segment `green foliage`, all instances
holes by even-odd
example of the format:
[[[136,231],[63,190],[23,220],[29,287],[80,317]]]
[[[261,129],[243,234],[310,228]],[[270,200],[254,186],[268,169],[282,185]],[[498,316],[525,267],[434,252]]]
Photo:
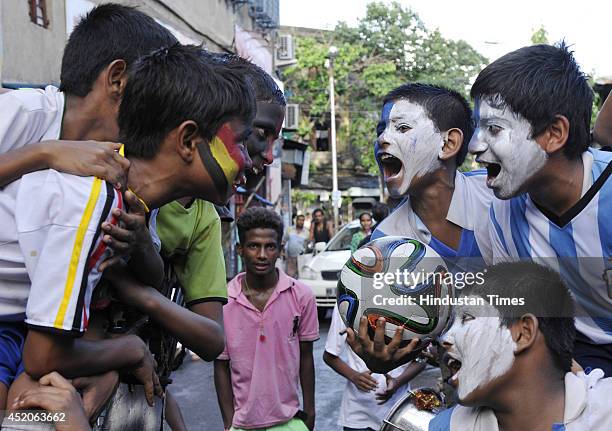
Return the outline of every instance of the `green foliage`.
[[[546,30],[542,24],[540,28],[534,31],[531,37],[531,42],[533,45],[538,44],[549,44],[548,35],[547,31]]]
[[[388,5],[378,2],[368,4],[366,16],[354,28],[340,22],[334,30],[319,37],[297,37],[296,55],[297,63],[284,71],[285,86],[289,91],[289,103],[300,103],[303,121],[298,132],[301,137],[310,136],[307,132],[308,125],[313,129],[316,122],[324,123],[328,122],[329,102],[329,72],[325,65],[329,46],[333,45],[339,48],[333,70],[335,82],[338,144],[347,154],[339,153],[339,160],[351,157],[356,168],[363,168],[373,173],[378,169],[373,156],[372,146],[383,97],[392,89],[406,82],[423,82],[447,86],[467,95],[468,85],[486,63],[486,59],[465,42],[445,39],[438,30],[428,30],[415,12],[395,2]]]
[[[317,196],[314,192],[300,189],[292,188],[291,193],[291,197],[293,205],[299,209],[297,210],[303,210],[307,209],[313,205],[317,200]]]

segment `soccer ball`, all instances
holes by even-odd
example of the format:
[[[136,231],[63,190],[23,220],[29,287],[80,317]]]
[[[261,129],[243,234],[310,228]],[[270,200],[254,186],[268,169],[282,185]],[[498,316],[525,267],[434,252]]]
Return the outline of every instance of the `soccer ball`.
[[[414,338],[434,337],[440,334],[447,324],[451,315],[451,300],[454,294],[452,283],[452,278],[443,259],[430,247],[417,240],[405,237],[387,236],[372,241],[355,251],[342,269],[337,286],[337,301],[340,314],[345,324],[358,331],[360,316],[366,316],[368,320],[368,333],[373,337],[377,319],[382,316],[386,319],[385,336],[392,338],[397,327],[404,326],[402,345]]]

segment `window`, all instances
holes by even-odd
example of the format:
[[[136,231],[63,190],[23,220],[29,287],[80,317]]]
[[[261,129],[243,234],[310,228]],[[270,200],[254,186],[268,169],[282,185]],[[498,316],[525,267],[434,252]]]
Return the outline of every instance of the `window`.
[[[49,24],[49,20],[47,14],[47,9],[46,0],[28,0],[29,6],[29,13],[31,21],[35,24],[44,28],[48,28]]]
[[[351,228],[345,227],[331,240],[326,250],[327,251],[332,251],[351,250],[351,243],[353,235],[360,230],[360,226],[356,226]]]

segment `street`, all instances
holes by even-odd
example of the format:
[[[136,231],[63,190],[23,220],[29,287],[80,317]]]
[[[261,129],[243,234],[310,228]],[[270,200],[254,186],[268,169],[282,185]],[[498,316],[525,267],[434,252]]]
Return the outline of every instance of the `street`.
[[[174,381],[169,387],[180,406],[189,431],[212,431],[223,430],[223,426],[215,392],[213,377],[213,364],[198,360],[193,362],[188,355],[181,368],[172,375]],[[320,321],[320,339],[314,343],[314,350],[316,385],[316,431],[332,431],[340,429],[337,423],[339,409],[346,380],[337,374],[323,362],[322,357],[330,323],[328,319]],[[437,373],[433,370],[417,377],[413,383],[413,387],[426,386],[432,386]]]

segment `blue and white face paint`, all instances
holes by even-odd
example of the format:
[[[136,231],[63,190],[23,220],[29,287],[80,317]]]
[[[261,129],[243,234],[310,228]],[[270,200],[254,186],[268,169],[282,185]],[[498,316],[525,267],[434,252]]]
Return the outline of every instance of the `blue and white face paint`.
[[[487,169],[487,184],[499,199],[508,199],[521,193],[523,187],[527,180],[543,167],[547,159],[547,154],[531,136],[531,127],[529,121],[519,114],[512,111],[499,95],[476,99],[474,114],[476,122],[476,129],[469,145],[469,152],[477,154],[476,161],[483,164]]]
[[[386,103],[383,109],[380,123],[377,130],[378,136],[376,157],[384,177],[389,193],[393,196],[399,196],[406,195],[414,178],[422,176],[437,169],[442,166],[439,156],[444,145],[444,137],[437,129],[422,106],[404,99],[393,102]]]

